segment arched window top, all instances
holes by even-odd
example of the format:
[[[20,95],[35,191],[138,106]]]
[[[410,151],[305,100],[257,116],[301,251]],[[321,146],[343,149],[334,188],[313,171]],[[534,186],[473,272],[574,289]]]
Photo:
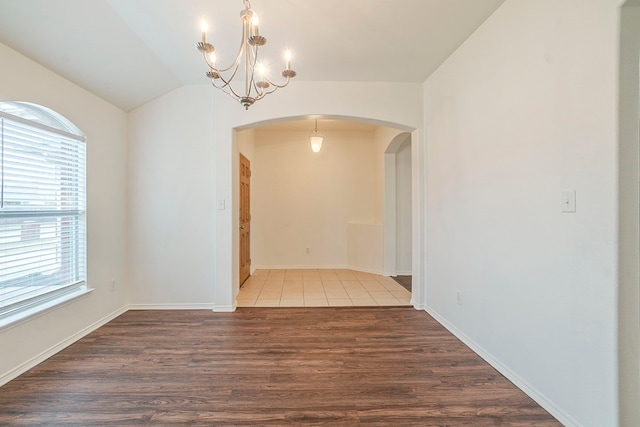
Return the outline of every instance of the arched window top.
[[[38,123],[79,137],[83,139],[87,136],[81,130],[70,121],[58,113],[48,108],[35,104],[25,102],[13,101],[8,102],[0,102],[0,111],[29,121]]]

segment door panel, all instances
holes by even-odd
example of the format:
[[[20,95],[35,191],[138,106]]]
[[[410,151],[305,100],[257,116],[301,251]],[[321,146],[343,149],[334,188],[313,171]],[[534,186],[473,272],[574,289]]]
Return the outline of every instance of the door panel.
[[[250,267],[251,263],[250,250],[250,222],[251,218],[250,211],[250,182],[251,172],[249,160],[240,153],[240,209],[239,213],[240,231],[239,235],[240,237],[240,252],[239,256],[240,264],[240,284],[243,284],[250,275]]]

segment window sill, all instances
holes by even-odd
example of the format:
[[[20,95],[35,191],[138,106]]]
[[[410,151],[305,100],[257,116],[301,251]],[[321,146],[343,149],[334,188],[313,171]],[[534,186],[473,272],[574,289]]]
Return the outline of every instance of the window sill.
[[[29,308],[8,316],[4,318],[0,319],[0,332],[10,329],[35,318],[50,312],[77,299],[85,296],[92,292],[95,289],[80,289],[76,291],[46,302],[35,307]]]

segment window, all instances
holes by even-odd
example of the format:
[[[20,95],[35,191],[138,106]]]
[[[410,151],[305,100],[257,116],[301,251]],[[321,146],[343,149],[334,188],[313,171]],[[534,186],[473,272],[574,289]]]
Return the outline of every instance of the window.
[[[41,305],[75,292],[86,289],[86,145],[83,133],[62,116],[41,106],[16,102],[1,102],[0,107],[0,319]]]

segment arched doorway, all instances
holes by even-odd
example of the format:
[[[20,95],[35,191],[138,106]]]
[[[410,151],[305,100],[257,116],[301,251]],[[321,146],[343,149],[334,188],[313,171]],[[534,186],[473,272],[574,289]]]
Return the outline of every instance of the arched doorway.
[[[232,138],[231,163],[232,167],[230,192],[232,196],[231,211],[231,251],[221,258],[229,257],[231,262],[229,266],[230,285],[227,289],[218,282],[216,294],[222,297],[229,295],[229,305],[216,305],[216,311],[230,311],[235,310],[236,304],[235,299],[239,290],[239,277],[237,273],[239,265],[239,236],[237,224],[238,220],[234,214],[237,210],[239,200],[236,164],[239,160],[238,140],[236,135],[237,131],[249,129],[268,124],[302,119],[310,117],[320,117],[324,119],[347,120],[365,122],[384,126],[391,129],[393,138],[402,132],[417,139],[419,134],[418,130],[409,128],[407,126],[373,119],[364,119],[359,117],[332,115],[310,115],[306,116],[292,116],[253,122],[232,129]],[[412,304],[419,309],[423,308],[422,298],[415,295],[423,295],[420,269],[415,268],[415,258],[420,256],[423,242],[422,238],[420,218],[421,202],[420,192],[415,190],[420,187],[419,176],[419,168],[422,166],[420,162],[412,161],[412,175],[413,184],[411,208],[412,214],[412,230],[418,230],[417,237],[412,239],[411,246],[414,283],[415,283]],[[418,147],[414,143],[411,147],[413,159],[417,159],[415,153]]]

